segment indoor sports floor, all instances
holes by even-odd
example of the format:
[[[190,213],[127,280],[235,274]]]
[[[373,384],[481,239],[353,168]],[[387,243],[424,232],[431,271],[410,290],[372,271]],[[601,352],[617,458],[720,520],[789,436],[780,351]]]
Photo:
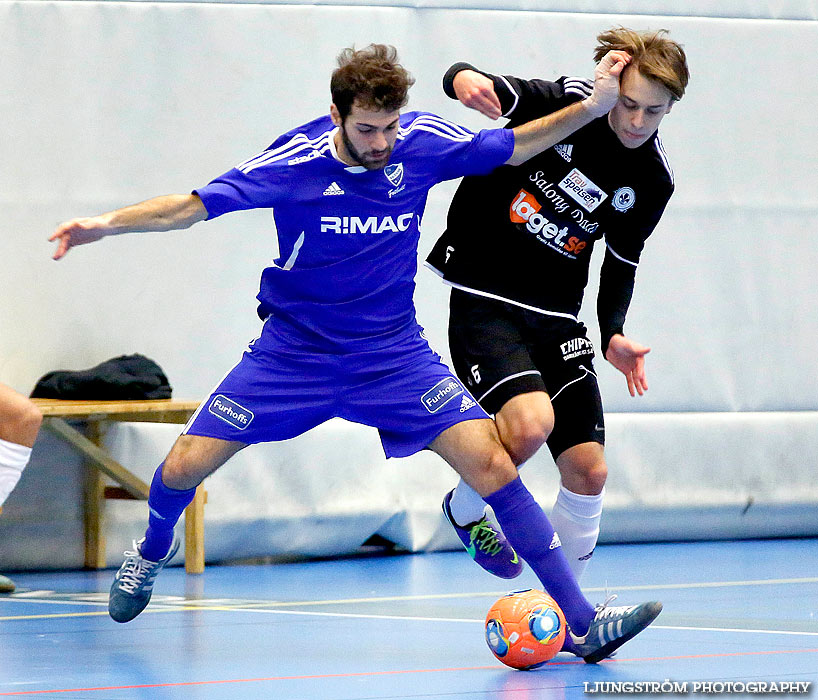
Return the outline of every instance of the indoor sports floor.
[[[529,569],[516,581],[501,581],[479,570],[463,552],[349,558],[337,560],[254,566],[209,566],[202,576],[187,576],[179,566],[160,573],[151,606],[133,622],[121,626],[107,617],[107,590],[114,572],[15,573],[18,593],[0,597],[0,697],[108,700],[147,698],[180,700],[361,699],[530,700],[600,696],[598,683],[629,681],[688,683],[688,697],[695,697],[693,682],[818,682],[818,541],[807,539],[639,545],[599,546],[582,586],[593,602],[604,600],[606,589],[619,595],[617,605],[659,598],[665,610],[650,628],[621,648],[616,658],[592,666],[563,653],[538,671],[516,672],[496,662],[483,640],[483,618],[491,603],[506,591],[538,585]]]

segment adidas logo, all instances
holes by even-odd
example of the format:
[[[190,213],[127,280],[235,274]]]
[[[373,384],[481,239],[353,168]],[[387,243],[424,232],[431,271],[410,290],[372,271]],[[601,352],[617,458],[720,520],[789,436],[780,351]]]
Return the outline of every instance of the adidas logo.
[[[463,395],[461,403],[460,412],[463,413],[477,405],[475,401],[468,395]]]
[[[561,546],[561,542],[558,535],[556,531],[555,531],[551,542],[549,546],[549,550],[553,550]]]
[[[327,196],[330,195],[341,195],[345,194],[344,190],[334,181],[323,191],[323,195]]]
[[[563,144],[557,144],[554,148],[559,155],[565,160],[570,163],[573,145]]]

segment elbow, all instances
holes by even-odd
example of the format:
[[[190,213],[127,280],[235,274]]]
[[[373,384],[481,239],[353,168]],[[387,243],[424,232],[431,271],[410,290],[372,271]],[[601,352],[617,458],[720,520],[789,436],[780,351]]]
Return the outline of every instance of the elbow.
[[[511,156],[503,165],[516,166],[521,165],[529,159],[532,155],[523,152],[515,148],[515,149]]]
[[[196,194],[190,194],[174,222],[169,222],[170,228],[183,229],[189,228],[196,223],[207,219],[209,214],[200,197]]]
[[[186,218],[174,225],[170,225],[169,229],[182,230],[188,229],[192,227],[196,223],[202,219],[196,218]]]

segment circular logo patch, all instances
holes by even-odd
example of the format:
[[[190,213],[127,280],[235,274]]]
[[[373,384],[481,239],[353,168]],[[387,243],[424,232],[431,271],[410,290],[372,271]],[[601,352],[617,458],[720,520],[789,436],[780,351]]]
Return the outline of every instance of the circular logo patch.
[[[612,205],[617,211],[624,212],[631,208],[635,202],[635,193],[633,189],[629,187],[623,187],[616,190],[612,198]]]

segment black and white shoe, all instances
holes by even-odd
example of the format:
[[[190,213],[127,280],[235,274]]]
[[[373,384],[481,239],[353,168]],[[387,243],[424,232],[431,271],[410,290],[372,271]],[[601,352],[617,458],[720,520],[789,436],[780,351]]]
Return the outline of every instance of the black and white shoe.
[[[658,600],[631,606],[609,606],[617,596],[613,595],[608,597],[604,603],[596,607],[596,614],[590,625],[588,632],[582,637],[578,637],[568,630],[572,642],[565,649],[583,658],[586,663],[596,663],[610,656],[622,645],[649,626],[662,610],[662,605]]]

